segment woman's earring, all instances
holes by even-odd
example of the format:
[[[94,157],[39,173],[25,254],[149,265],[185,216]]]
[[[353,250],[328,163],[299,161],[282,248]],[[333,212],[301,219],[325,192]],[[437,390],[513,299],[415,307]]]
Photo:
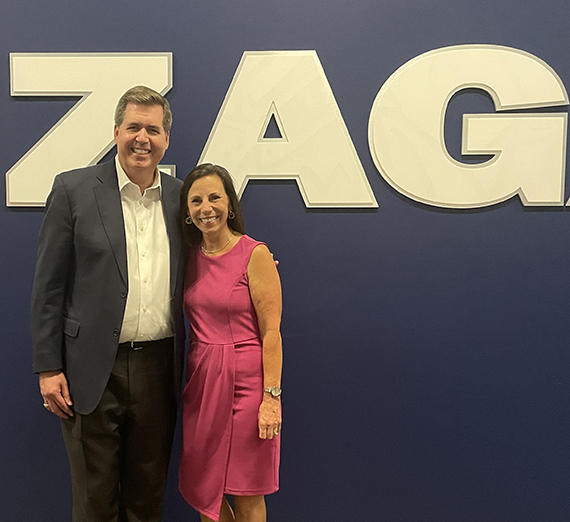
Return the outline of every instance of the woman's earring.
[[[235,213],[231,210],[229,210],[228,214],[228,218],[232,220],[235,218]]]
[[[189,215],[185,218],[185,222],[187,225],[191,225],[193,223],[190,216]]]

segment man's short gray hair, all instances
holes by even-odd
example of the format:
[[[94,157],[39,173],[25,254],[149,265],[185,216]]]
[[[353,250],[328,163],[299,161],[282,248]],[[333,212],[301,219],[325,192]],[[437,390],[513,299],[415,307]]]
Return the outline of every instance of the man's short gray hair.
[[[157,105],[162,107],[163,111],[163,120],[162,124],[165,132],[169,132],[172,125],[172,115],[169,103],[160,93],[148,87],[140,85],[131,88],[124,93],[118,103],[115,111],[114,122],[118,128],[123,122],[127,105],[131,103],[149,106]]]

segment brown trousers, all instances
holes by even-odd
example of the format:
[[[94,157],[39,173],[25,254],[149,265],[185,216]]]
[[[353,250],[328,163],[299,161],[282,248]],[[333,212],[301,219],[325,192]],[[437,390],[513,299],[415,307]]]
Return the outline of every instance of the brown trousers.
[[[62,421],[62,430],[70,464],[73,495],[73,522],[160,522],[177,409],[173,383],[173,339],[144,343],[142,348],[120,345],[111,375],[101,400],[96,409],[89,415],[76,414],[69,419]]]

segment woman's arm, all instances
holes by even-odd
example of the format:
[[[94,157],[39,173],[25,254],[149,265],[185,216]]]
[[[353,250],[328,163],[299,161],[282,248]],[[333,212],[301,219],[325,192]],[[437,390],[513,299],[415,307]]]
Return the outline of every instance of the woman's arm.
[[[271,254],[265,245],[258,245],[252,252],[247,269],[250,293],[256,311],[262,342],[262,348],[264,388],[280,387],[281,383],[282,359],[282,346],[280,328],[282,304],[280,279]],[[281,431],[281,419],[280,398],[264,391],[258,417],[259,437],[271,439]]]

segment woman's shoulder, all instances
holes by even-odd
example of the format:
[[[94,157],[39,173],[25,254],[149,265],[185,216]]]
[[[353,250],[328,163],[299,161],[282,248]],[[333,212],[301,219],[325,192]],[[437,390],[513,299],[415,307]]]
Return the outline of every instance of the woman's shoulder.
[[[256,240],[249,236],[245,234],[241,236],[240,240],[244,247],[251,251],[260,245],[264,245],[266,246],[265,242],[260,241]]]
[[[269,250],[267,246],[264,242],[256,240],[247,235],[243,235],[240,240],[242,247],[243,258],[249,267],[253,257],[259,259],[260,255],[263,259],[266,255],[270,255]]]

